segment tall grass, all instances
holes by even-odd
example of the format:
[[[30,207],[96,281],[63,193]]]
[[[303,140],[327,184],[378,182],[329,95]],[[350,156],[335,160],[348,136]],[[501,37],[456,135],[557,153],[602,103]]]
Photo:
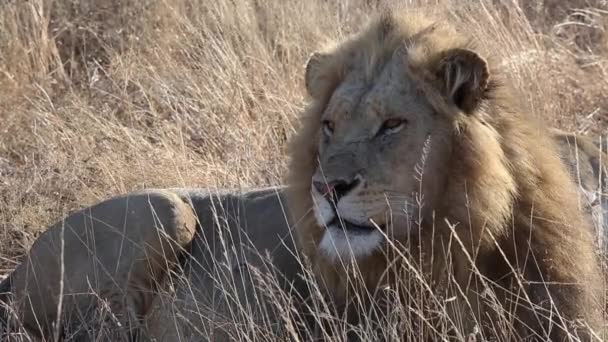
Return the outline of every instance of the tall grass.
[[[286,166],[285,143],[297,127],[297,116],[304,104],[303,67],[309,54],[324,45],[359,30],[370,13],[386,6],[407,6],[447,12],[460,29],[476,37],[484,51],[500,62],[527,100],[532,114],[542,116],[548,124],[585,133],[603,133],[608,123],[608,32],[608,4],[602,0],[484,0],[386,1],[206,0],[34,0],[26,1],[5,1],[0,4],[0,274],[9,272],[43,227],[72,211],[112,195],[140,188],[176,186],[237,188],[280,183]],[[290,299],[284,296],[274,300],[282,304]],[[332,325],[338,332],[341,320]],[[402,332],[401,328],[393,328],[394,335]],[[317,303],[319,311],[328,303]]]

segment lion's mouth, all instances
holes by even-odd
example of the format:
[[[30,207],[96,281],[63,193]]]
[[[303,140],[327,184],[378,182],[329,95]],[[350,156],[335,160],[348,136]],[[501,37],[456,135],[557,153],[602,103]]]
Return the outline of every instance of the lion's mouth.
[[[363,225],[358,224],[342,219],[335,217],[327,226],[339,228],[352,233],[359,234],[367,234],[372,232],[379,228],[384,231],[384,225],[380,225],[377,227],[370,223],[368,226],[367,224]]]

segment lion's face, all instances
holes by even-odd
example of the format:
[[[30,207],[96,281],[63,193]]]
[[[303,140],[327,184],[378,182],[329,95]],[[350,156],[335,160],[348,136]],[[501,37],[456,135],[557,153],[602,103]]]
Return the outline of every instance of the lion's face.
[[[406,237],[414,227],[419,215],[419,204],[426,199],[420,197],[421,185],[425,187],[424,196],[435,196],[432,185],[436,180],[425,181],[426,173],[430,177],[436,173],[432,164],[439,159],[438,153],[445,154],[448,145],[445,141],[440,144],[432,137],[445,136],[452,122],[447,117],[436,112],[397,61],[389,62],[372,84],[368,84],[362,79],[354,76],[339,85],[331,97],[321,117],[321,124],[318,136],[318,165],[312,177],[311,190],[317,223],[326,229],[319,247],[332,257],[352,255],[356,257],[364,257],[379,247],[386,234],[396,237]]]
[[[452,152],[452,139],[459,116],[467,116],[475,110],[488,77],[485,61],[472,51],[464,49],[442,51],[435,64],[424,66],[424,72],[409,59],[413,50],[398,42],[386,57],[371,62],[365,50],[313,55],[307,66],[306,81],[308,92],[322,109],[314,116],[316,135],[307,137],[316,140],[314,147],[315,152],[309,189],[316,222],[322,230],[317,242],[319,251],[333,260],[354,258],[361,259],[371,255],[388,239],[405,240],[418,231],[420,219],[432,211],[445,181],[445,168]]]

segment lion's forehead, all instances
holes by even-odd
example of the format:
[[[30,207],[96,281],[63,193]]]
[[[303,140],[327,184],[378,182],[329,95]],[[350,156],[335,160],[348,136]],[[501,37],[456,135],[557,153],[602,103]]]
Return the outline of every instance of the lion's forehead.
[[[326,109],[326,114],[334,120],[380,119],[400,114],[415,113],[423,112],[428,108],[426,99],[418,92],[415,84],[407,77],[395,77],[389,73],[385,73],[370,81],[362,77],[347,77],[335,90],[331,97]]]
[[[354,112],[366,90],[364,82],[348,82],[340,85],[336,90],[332,96],[326,110],[329,115],[336,115],[345,116]]]

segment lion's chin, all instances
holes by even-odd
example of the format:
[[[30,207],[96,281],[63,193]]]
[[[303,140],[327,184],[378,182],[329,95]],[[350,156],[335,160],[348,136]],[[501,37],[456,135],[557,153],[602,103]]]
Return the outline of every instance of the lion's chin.
[[[360,229],[356,230],[350,229],[345,229],[336,225],[329,225],[325,230],[321,241],[318,247],[320,252],[330,259],[333,262],[348,262],[354,260],[360,260],[369,256],[380,247],[384,238],[383,234],[377,229]]]

